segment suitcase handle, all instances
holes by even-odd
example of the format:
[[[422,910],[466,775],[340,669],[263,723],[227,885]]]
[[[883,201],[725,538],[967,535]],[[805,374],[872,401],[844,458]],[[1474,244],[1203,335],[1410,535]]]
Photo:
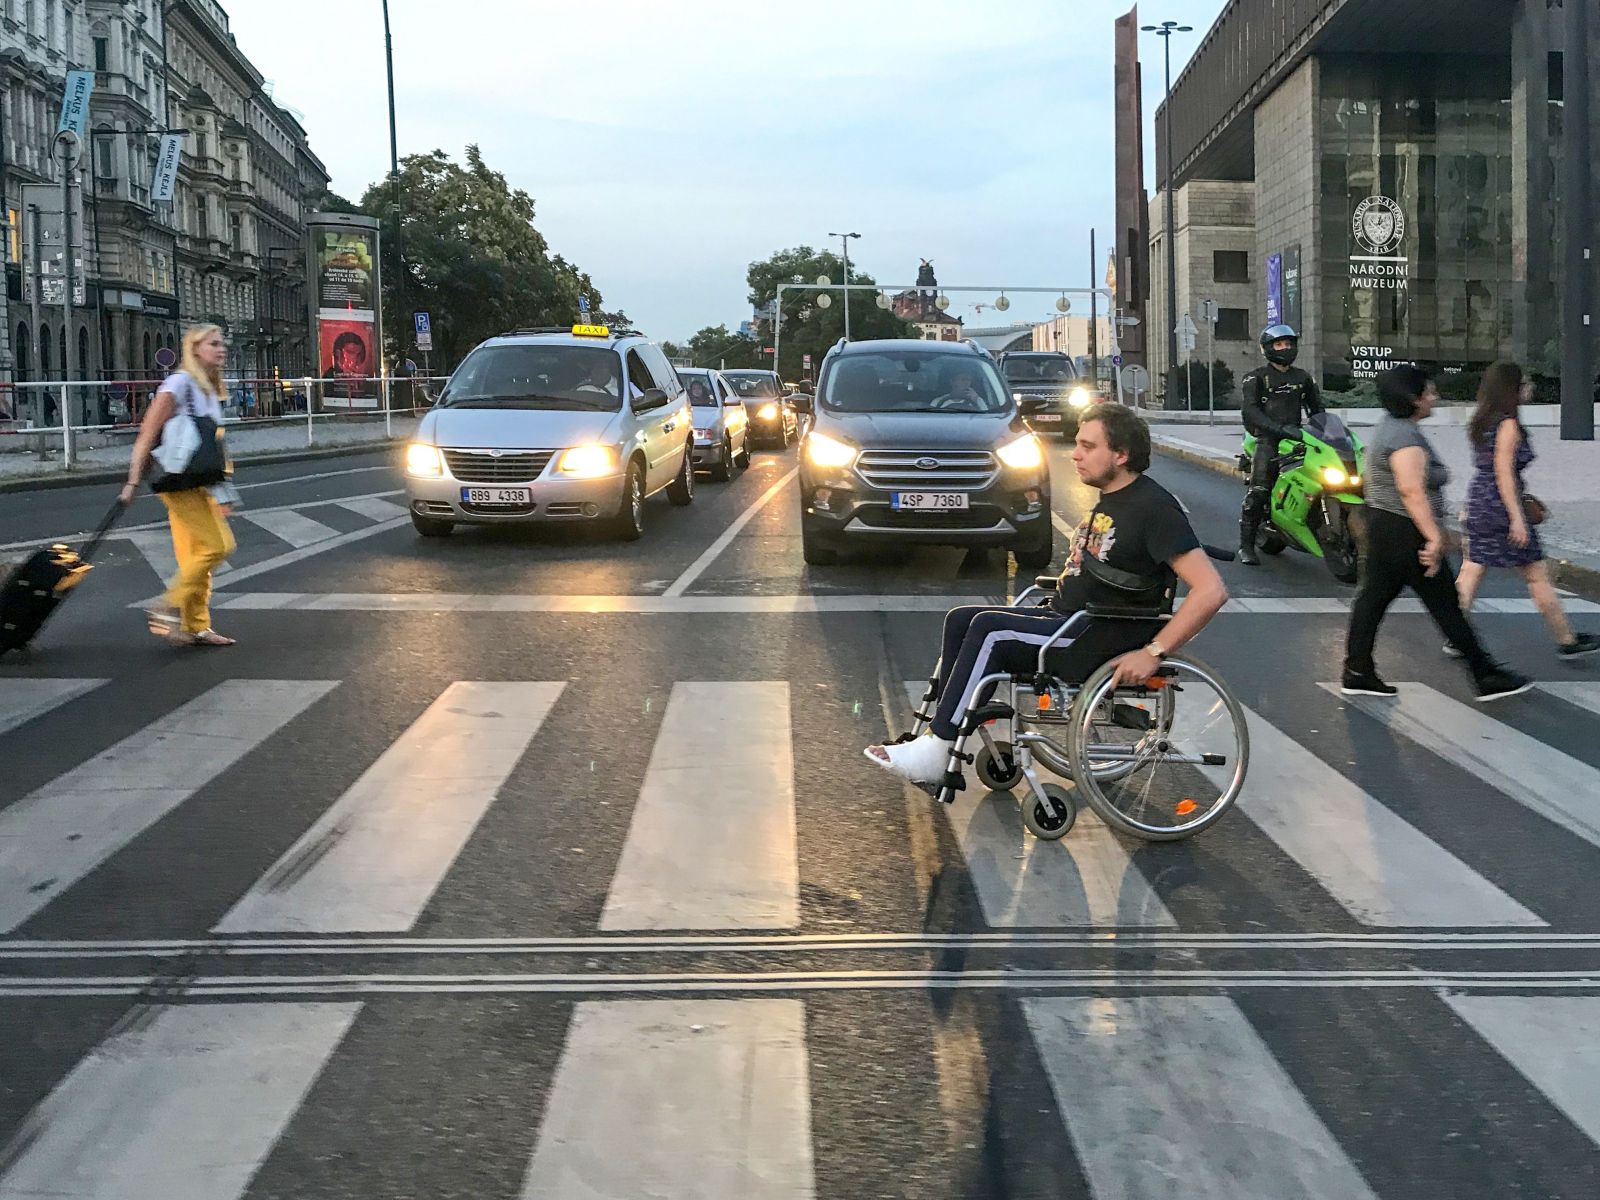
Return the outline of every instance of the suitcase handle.
[[[79,559],[86,562],[97,549],[109,531],[121,518],[129,506],[124,504],[119,497],[113,504],[89,540],[78,554]]]

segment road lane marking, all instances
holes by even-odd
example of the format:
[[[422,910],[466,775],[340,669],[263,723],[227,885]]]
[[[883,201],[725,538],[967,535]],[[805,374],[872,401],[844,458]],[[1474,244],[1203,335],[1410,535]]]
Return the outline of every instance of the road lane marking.
[[[1443,993],[1442,999],[1543,1095],[1594,1142],[1600,1144],[1600,1025],[1600,996],[1462,996]]]
[[[1374,1200],[1364,1179],[1235,1003],[1224,995],[1026,998],[1022,1007],[1078,1159],[1096,1198],[1171,1196],[1179,1179],[1181,1195],[1199,1200],[1277,1200],[1288,1195],[1314,1200]]]
[[[408,510],[405,506],[396,504],[378,496],[365,496],[336,501],[337,506],[366,517],[375,522],[390,520],[408,516]]]
[[[1419,683],[1401,683],[1398,698],[1340,697],[1347,703],[1429,751],[1459,765],[1510,798],[1591,843],[1600,847],[1600,810],[1594,803],[1600,795],[1600,771],[1514,728]],[[1338,684],[1324,683],[1320,686],[1338,696]]]
[[[28,1118],[13,1143],[19,1151],[0,1179],[0,1200],[69,1195],[77,1200],[119,1200],[124,1197],[166,1197],[187,1200],[234,1200],[244,1192],[362,1007],[346,1003],[252,1003],[158,1007],[148,1022],[128,1024],[84,1058]]]
[[[1593,714],[1600,715],[1600,682],[1586,681],[1573,681],[1569,682],[1540,682],[1535,685],[1537,689],[1576,707],[1582,708]]]
[[[941,613],[960,605],[997,604],[992,596],[928,595],[843,595],[731,596],[697,594],[674,597],[647,595],[475,594],[451,593],[240,593],[216,593],[212,606],[238,610],[316,612],[412,612],[681,614],[685,613],[816,614],[835,612]],[[256,568],[241,568],[235,579]]]
[[[812,1200],[815,1194],[804,1006],[789,998],[738,1000],[624,1000],[577,1003],[520,1195],[525,1200],[608,1200],[613,1197],[695,1198],[699,1200]]]
[[[782,682],[682,682],[673,686],[599,924],[602,930],[637,930],[787,928],[799,925],[799,890],[789,684]]]
[[[249,680],[228,680],[169,713],[0,812],[0,932],[10,932],[258,746],[338,685],[333,681]]]
[[[1026,799],[1024,782],[1014,794],[987,795],[974,776],[946,810],[988,925],[1000,928],[1015,926],[1131,926],[1176,927],[1176,920],[1146,880],[1114,833],[1089,810],[1080,811],[1072,831],[1059,842],[1043,842],[1029,834],[1022,824],[1019,797]],[[927,680],[906,680],[903,688],[914,710],[927,688]]]
[[[16,678],[0,680],[0,736],[108,682],[103,679],[39,678]]]
[[[338,531],[295,510],[275,511],[262,510],[258,511],[242,510],[239,515],[245,520],[259,527],[295,548],[312,545],[338,535]]]
[[[371,501],[405,494],[402,490],[389,490],[340,499],[310,499],[287,504],[235,510],[235,515],[289,512],[327,505]],[[73,534],[42,538],[34,538],[0,545],[0,552],[30,549],[60,543],[76,545],[93,536],[91,531],[80,531]],[[107,535],[107,541],[128,540],[130,534],[170,529],[168,521],[164,519],[137,525],[120,525]],[[395,511],[387,515],[404,515],[406,510],[395,505]],[[241,491],[250,486],[265,485],[243,485]]]
[[[185,976],[180,989],[185,998],[275,997],[279,998],[360,997],[391,995],[583,995],[677,994],[692,995],[902,991],[1034,992],[1053,989],[1068,993],[1108,990],[1179,994],[1187,1003],[1198,989],[1261,990],[1461,990],[1593,993],[1597,973],[1591,968],[1542,971],[1427,970],[1410,967],[1377,970],[1265,969],[1261,970],[1165,969],[1142,967],[1031,970],[1015,968],[975,970],[678,972],[634,973],[604,970],[576,973],[381,974],[307,973],[302,974]],[[173,991],[173,982],[151,973],[127,976],[7,976],[0,979],[0,998],[146,996],[154,985]]]
[[[543,723],[566,684],[551,682],[473,682],[455,681],[234,906],[213,929],[218,932],[399,932],[411,928]]]
[[[1049,932],[1020,930],[969,933],[719,934],[564,937],[480,937],[350,936],[151,939],[0,939],[0,960],[94,960],[202,955],[219,958],[382,956],[509,956],[716,953],[887,953],[962,950],[1027,953],[1044,951],[1165,953],[1247,952],[1472,953],[1496,954],[1566,950],[1600,952],[1600,933],[1520,932],[1369,932],[1252,933],[1156,931],[1141,929],[1065,929]]]
[[[681,597],[688,589],[754,517],[798,475],[799,468],[795,467],[785,475],[733,521],[718,537],[663,593],[664,598]]]
[[[291,550],[268,559],[234,571],[230,577],[229,583],[236,583],[263,574],[389,531],[408,523],[408,518],[402,517],[329,538],[314,545]]]
[[[1250,740],[1249,770],[1237,806],[1272,840],[1362,924],[1400,927],[1543,926],[1541,919],[1252,709],[1246,708]],[[1206,769],[1215,778],[1226,778],[1226,770]]]

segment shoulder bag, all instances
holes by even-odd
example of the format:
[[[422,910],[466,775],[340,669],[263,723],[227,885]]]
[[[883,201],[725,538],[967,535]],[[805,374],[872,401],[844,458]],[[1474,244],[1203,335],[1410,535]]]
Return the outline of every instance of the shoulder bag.
[[[197,413],[193,397],[198,385],[185,373],[180,395],[173,396],[179,410],[164,424],[160,444],[152,451],[149,475],[150,490],[158,493],[191,490],[221,483],[227,476],[227,465],[221,442],[221,431],[215,418]]]

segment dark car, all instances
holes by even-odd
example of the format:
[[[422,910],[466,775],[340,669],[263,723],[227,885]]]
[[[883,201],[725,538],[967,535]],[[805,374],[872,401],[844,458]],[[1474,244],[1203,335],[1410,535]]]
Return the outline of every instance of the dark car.
[[[1053,554],[1049,468],[1040,440],[1028,428],[989,354],[970,344],[907,340],[837,343],[824,360],[814,401],[801,400],[813,418],[800,454],[802,541],[807,564],[831,564],[846,545],[938,544],[1010,548],[1023,568],[1047,567]]]
[[[1029,426],[1042,434],[1058,434],[1067,442],[1075,440],[1080,412],[1095,401],[1094,389],[1070,356],[1063,352],[1004,352],[999,359],[999,366],[1013,397]]]
[[[750,431],[755,442],[770,447],[785,448],[798,437],[798,419],[794,405],[787,395],[777,372],[761,370],[726,370],[721,373],[743,401],[750,418]]]

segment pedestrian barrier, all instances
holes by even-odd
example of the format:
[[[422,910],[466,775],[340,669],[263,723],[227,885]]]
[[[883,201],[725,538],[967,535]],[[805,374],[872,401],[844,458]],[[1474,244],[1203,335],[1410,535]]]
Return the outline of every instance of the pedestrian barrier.
[[[70,470],[105,457],[92,452],[132,446],[143,415],[163,382],[162,378],[100,381],[36,381],[0,384],[0,456],[30,454],[39,462]],[[353,440],[330,432],[334,428],[373,427],[371,441],[393,438],[395,417],[412,418],[429,409],[448,381],[447,376],[409,376],[266,378],[229,377],[229,396],[224,408],[224,425],[231,430],[304,427],[304,445]],[[63,412],[88,419],[62,421]],[[382,422],[381,439],[374,426]]]

